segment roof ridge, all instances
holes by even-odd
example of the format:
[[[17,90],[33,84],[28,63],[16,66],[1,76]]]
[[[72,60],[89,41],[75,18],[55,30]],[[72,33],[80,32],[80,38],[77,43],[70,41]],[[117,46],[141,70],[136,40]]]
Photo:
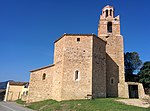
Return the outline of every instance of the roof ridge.
[[[29,71],[32,72],[37,71],[43,69],[54,66],[54,64],[52,64],[39,68]]]
[[[82,34],[84,33],[80,34],[73,34],[69,33],[71,34],[67,33],[69,34],[65,33],[63,35],[57,39],[54,43],[55,43],[65,36],[70,36],[68,35],[73,36],[81,36],[79,35],[84,36],[93,36],[91,35],[97,36],[97,35],[93,33],[89,34]]]

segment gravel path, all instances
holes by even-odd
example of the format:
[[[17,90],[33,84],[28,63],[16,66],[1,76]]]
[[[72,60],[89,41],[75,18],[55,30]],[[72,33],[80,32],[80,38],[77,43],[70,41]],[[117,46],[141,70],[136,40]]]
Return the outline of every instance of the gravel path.
[[[115,100],[123,103],[124,103],[128,105],[131,105],[141,107],[147,108],[150,107],[150,104],[144,100],[140,99],[117,99],[119,100]]]

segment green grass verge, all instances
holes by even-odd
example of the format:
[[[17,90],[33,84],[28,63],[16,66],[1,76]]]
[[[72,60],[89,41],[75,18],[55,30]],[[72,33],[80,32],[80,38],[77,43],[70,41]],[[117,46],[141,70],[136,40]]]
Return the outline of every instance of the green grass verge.
[[[59,102],[52,100],[47,100],[39,102],[32,103],[27,105],[27,107],[38,111],[150,111],[150,108],[141,108],[139,107],[126,105],[118,102],[114,101],[116,99],[112,98],[100,98],[102,99],[88,100],[77,100],[63,101]]]
[[[18,99],[17,101],[16,99],[16,103],[24,105],[26,102],[21,100],[22,99]]]

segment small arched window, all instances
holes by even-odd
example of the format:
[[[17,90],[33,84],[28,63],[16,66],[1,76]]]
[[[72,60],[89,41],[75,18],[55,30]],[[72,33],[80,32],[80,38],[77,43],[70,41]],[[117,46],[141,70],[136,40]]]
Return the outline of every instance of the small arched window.
[[[79,80],[79,71],[77,69],[75,72],[75,80]]]
[[[112,16],[112,8],[110,11],[110,16]]]
[[[113,77],[111,78],[110,79],[110,85],[114,85],[115,83],[115,81]]]
[[[114,80],[112,78],[111,80],[111,84],[114,84]]]
[[[112,33],[112,22],[108,22],[107,25],[107,31],[108,33]]]
[[[46,78],[46,74],[44,73],[42,77],[42,80],[45,80]]]
[[[106,17],[108,17],[108,10],[106,10]]]

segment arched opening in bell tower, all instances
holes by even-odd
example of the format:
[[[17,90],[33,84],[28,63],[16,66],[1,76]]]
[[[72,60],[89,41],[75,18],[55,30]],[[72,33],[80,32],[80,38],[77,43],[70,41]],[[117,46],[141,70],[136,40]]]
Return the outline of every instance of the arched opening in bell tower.
[[[108,33],[112,33],[112,22],[108,22],[107,25],[107,31]]]
[[[110,16],[112,16],[112,9],[110,9]]]
[[[108,17],[108,10],[106,10],[106,17]]]

